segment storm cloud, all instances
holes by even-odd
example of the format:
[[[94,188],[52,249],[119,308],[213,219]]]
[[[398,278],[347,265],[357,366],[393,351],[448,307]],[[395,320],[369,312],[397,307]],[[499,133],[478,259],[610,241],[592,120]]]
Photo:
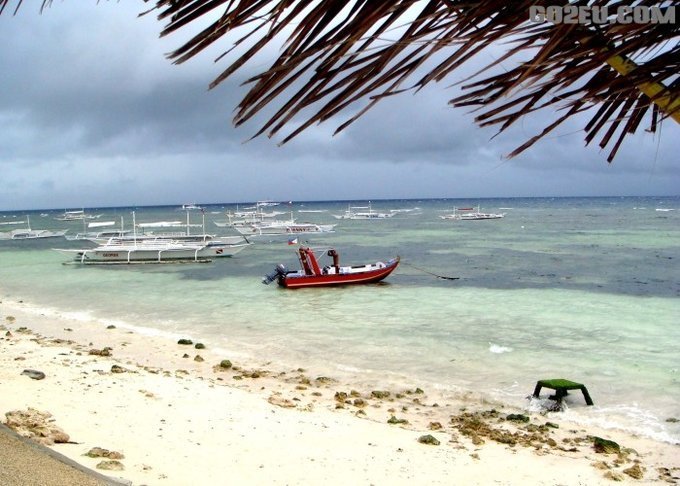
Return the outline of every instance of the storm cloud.
[[[582,124],[572,120],[520,156],[506,161],[503,157],[550,122],[549,113],[535,115],[495,138],[496,129],[476,127],[473,113],[449,107],[446,102],[457,95],[456,80],[386,99],[344,131],[333,137],[335,129],[364,105],[359,103],[330,121],[310,129],[281,147],[279,137],[250,139],[265,120],[266,112],[236,129],[231,121],[235,107],[248,89],[241,84],[274,58],[274,49],[260,56],[231,78],[210,91],[207,86],[228,64],[225,60],[213,62],[229,45],[214,47],[185,64],[173,65],[164,55],[181,44],[187,34],[158,38],[162,25],[153,15],[137,16],[146,6],[143,2],[67,2],[55,4],[40,15],[36,6],[24,4],[16,16],[0,16],[0,171],[2,175],[0,210],[158,204],[238,202],[265,199],[289,200],[523,196],[676,195],[680,182],[678,126],[669,121],[660,134],[638,133],[627,140],[611,166],[597,146],[584,147]]]

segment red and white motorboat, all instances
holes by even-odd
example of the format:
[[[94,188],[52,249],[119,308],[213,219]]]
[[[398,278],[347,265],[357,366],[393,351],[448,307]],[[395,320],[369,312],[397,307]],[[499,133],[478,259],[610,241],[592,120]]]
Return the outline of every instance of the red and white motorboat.
[[[339,255],[335,249],[324,250],[327,256],[332,257],[332,264],[321,267],[313,249],[306,247],[300,247],[297,252],[302,269],[295,271],[287,270],[282,264],[278,264],[274,272],[264,277],[263,283],[268,284],[277,279],[279,285],[285,288],[296,288],[373,283],[381,281],[396,269],[400,260],[398,256],[386,262],[379,262],[363,265],[339,266]]]

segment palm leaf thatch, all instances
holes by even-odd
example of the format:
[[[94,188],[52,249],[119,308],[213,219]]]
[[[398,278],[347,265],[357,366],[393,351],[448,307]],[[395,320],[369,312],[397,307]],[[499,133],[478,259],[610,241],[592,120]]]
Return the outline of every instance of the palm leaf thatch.
[[[183,63],[227,35],[241,35],[223,56],[230,56],[230,65],[210,84],[212,88],[228,78],[268,45],[284,46],[269,68],[245,81],[251,87],[237,107],[234,122],[239,126],[267,107],[274,106],[274,113],[254,136],[274,136],[297,115],[305,120],[283,138],[283,144],[312,125],[327,120],[362,100],[367,103],[335,131],[342,130],[383,98],[451,78],[451,74],[492,45],[503,43],[505,54],[464,82],[463,94],[449,101],[452,106],[474,108],[478,125],[498,127],[500,133],[526,115],[547,108],[556,114],[553,121],[508,156],[518,155],[567,120],[589,110],[591,114],[584,127],[586,145],[598,137],[600,148],[609,147],[608,161],[612,161],[625,137],[635,132],[647,114],[649,130],[654,132],[667,117],[680,122],[680,22],[675,20],[675,3],[643,0],[502,0],[156,0],[152,9],[166,23],[161,35],[168,35],[206,19],[212,19],[210,24],[168,56],[176,63]],[[529,17],[530,7],[535,6],[606,7],[609,15],[605,23],[592,18],[576,23],[531,22]],[[617,7],[656,8],[669,22],[624,23],[616,21]],[[512,67],[501,73],[493,71],[501,62]],[[232,52],[237,46],[245,51],[238,56]],[[8,2],[0,0],[0,13]]]

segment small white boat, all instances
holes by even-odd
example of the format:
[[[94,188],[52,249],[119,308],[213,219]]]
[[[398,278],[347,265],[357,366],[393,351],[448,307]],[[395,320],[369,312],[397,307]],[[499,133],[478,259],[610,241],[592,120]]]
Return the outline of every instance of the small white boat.
[[[505,213],[484,213],[480,211],[480,205],[475,209],[474,207],[462,208],[454,208],[452,213],[438,216],[442,219],[449,220],[461,220],[465,221],[474,220],[479,220],[500,219],[505,217]]]
[[[369,206],[348,206],[348,208],[344,214],[338,215],[333,214],[333,217],[337,219],[366,220],[384,219],[393,217],[395,213],[394,212],[386,213],[373,210],[369,201]]]
[[[29,216],[26,217],[27,228],[17,229],[6,232],[0,232],[0,240],[16,240],[37,239],[57,237],[61,237],[65,235],[68,230],[60,230],[56,231],[50,230],[35,230],[31,229]]]

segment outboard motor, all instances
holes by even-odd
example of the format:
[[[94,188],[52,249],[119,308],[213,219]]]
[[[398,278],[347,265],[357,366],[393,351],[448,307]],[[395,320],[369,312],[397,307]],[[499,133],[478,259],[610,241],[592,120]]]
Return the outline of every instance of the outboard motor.
[[[285,266],[282,264],[278,264],[275,269],[272,273],[268,274],[263,278],[262,283],[267,285],[274,281],[278,279],[279,276],[285,276],[287,272]]]

